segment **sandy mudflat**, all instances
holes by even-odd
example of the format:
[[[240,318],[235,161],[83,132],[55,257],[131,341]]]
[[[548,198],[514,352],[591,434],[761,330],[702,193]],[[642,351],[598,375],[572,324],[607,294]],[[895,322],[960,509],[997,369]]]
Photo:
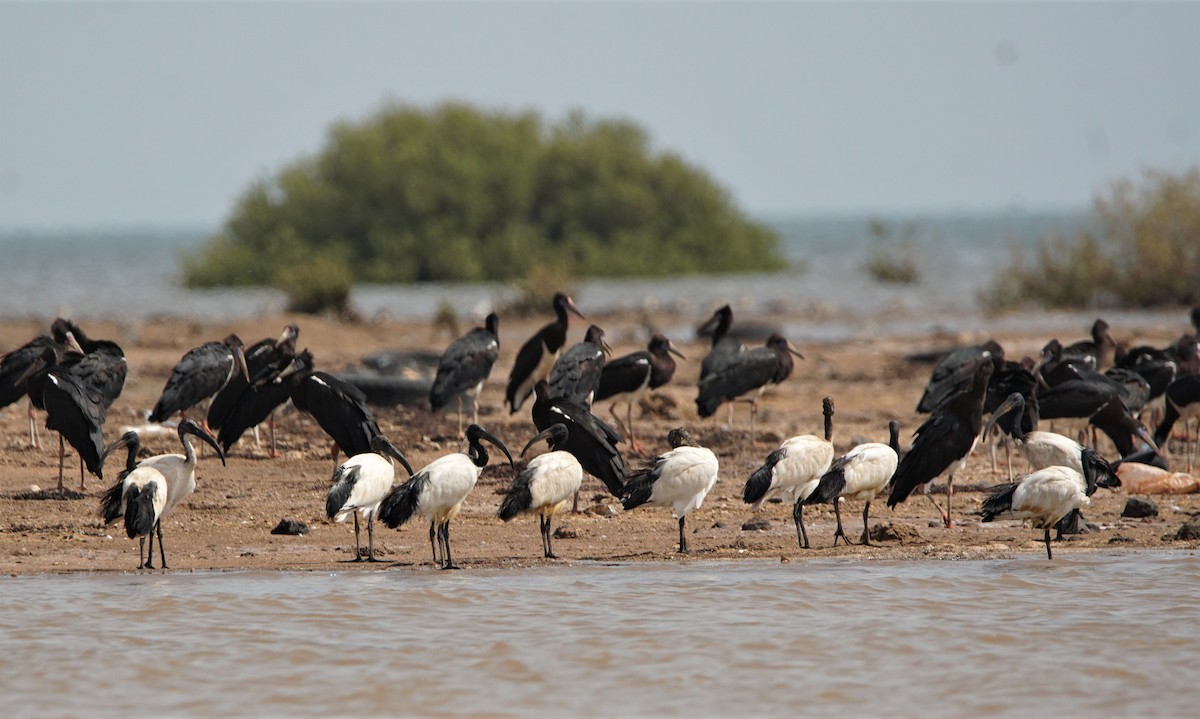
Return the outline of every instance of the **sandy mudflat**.
[[[922,419],[913,412],[931,367],[905,362],[906,353],[987,338],[922,336],[885,340],[802,345],[806,356],[790,380],[768,391],[761,403],[759,448],[749,443],[747,406],[737,405],[733,429],[696,418],[694,401],[699,362],[708,348],[690,337],[673,338],[690,360],[682,363],[672,384],[658,392],[658,411],[638,420],[639,435],[654,451],[664,451],[669,428],[689,426],[700,443],[716,451],[721,462],[720,481],[701,509],[688,516],[690,557],[703,560],[776,559],[784,561],[851,556],[886,559],[997,557],[1041,553],[1040,532],[1008,522],[983,525],[978,522],[979,491],[955,492],[955,528],[929,526],[937,513],[919,494],[891,511],[881,499],[872,508],[872,523],[894,523],[903,539],[831,549],[834,516],[830,506],[805,509],[813,550],[798,549],[789,506],[768,503],[757,515],[769,521],[766,530],[746,531],[742,524],[755,516],[740,499],[744,481],[782,437],[821,432],[821,397],[832,396],[836,404],[834,439],[839,453],[862,441],[885,441],[887,420],[900,420],[904,445]],[[399,530],[378,529],[377,548],[386,565],[351,564],[353,525],[326,522],[323,504],[332,469],[326,437],[311,419],[289,408],[279,422],[280,459],[270,459],[248,434],[233,450],[224,468],[209,451],[200,462],[197,492],[163,523],[171,571],[206,569],[377,570],[429,566],[427,527],[419,519]],[[45,499],[34,490],[56,487],[57,439],[43,429],[43,449],[29,448],[24,401],[0,411],[0,570],[10,574],[134,570],[137,543],[126,538],[122,526],[102,527],[97,516],[99,497],[107,482],[89,475],[85,493]],[[320,368],[338,372],[371,351],[393,348],[440,350],[453,338],[425,323],[346,324],[324,319],[281,317],[239,322],[151,321],[135,324],[85,323],[89,335],[117,340],[126,352],[130,371],[124,392],[112,408],[104,434],[109,442],[153,405],[174,363],[188,348],[234,331],[248,343],[277,334],[289,320],[302,326],[300,345],[312,349]],[[625,513],[596,480],[587,479],[583,496],[592,511],[558,518],[568,535],[554,542],[561,560],[676,561],[676,527],[668,509],[642,508]],[[541,557],[536,518],[525,516],[506,524],[495,518],[501,493],[514,474],[494,459],[451,528],[455,559],[463,568],[512,567],[555,562]],[[1102,528],[1058,545],[1056,553],[1133,548],[1195,549],[1198,542],[1163,541],[1200,508],[1200,495],[1152,497],[1161,510],[1158,518],[1130,520],[1119,517],[1128,496],[1101,490],[1085,514]],[[380,425],[417,467],[456,449],[454,413],[435,415],[416,408],[375,408]],[[517,452],[534,433],[527,406],[511,417],[500,408],[504,383],[517,348],[546,318],[502,323],[502,355],[484,392],[481,423]],[[644,348],[640,316],[591,317],[605,328],[617,355]],[[996,472],[986,450],[978,451],[955,485],[978,488],[1007,480],[1002,451]],[[9,350],[44,331],[49,322],[0,322],[0,349]],[[1011,357],[1038,353],[1048,334],[997,336]],[[1179,327],[1159,327],[1129,339],[1163,346],[1186,329],[1181,311]],[[269,531],[285,517],[306,523],[312,531],[302,536],[274,536]],[[178,451],[172,432],[143,440],[151,453]],[[849,534],[859,536],[861,506],[855,501],[842,513]],[[78,458],[67,454],[67,487],[78,490]],[[657,326],[679,326],[679,317],[649,317]],[[584,324],[576,319],[571,331],[572,342],[581,338]],[[1080,339],[1083,333],[1063,328],[1062,339]]]

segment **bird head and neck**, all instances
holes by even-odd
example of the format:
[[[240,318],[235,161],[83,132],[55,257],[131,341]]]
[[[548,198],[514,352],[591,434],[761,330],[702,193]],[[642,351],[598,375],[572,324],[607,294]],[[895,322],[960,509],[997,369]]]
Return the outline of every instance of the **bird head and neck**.
[[[128,449],[124,471],[126,473],[133,471],[137,465],[137,456],[140,451],[140,438],[137,432],[131,430],[126,432],[107,447],[106,447],[101,455],[99,464],[102,468],[107,457],[114,452],[122,448]]]
[[[787,339],[778,334],[772,334],[767,340],[765,345],[775,351],[778,359],[776,369],[772,382],[777,384],[788,378],[795,367],[791,355],[804,359],[804,355]]]
[[[726,304],[715,311],[711,318],[703,323],[697,330],[698,334],[702,335],[707,332],[711,331],[711,343],[714,347],[727,335],[732,323],[733,312],[730,305]]]
[[[581,319],[587,319],[578,309],[570,296],[560,292],[555,294],[552,303],[553,308],[559,323],[565,326],[569,321],[568,313],[574,314]]]
[[[692,441],[691,432],[683,427],[671,429],[667,436],[668,444],[674,449],[685,446],[699,446]]]
[[[550,450],[557,451],[560,447],[564,447],[569,437],[569,431],[566,425],[562,423],[556,423],[543,430],[530,439],[522,450],[521,456],[524,456],[534,444],[543,439],[547,440]]]
[[[832,442],[833,426],[834,403],[831,397],[826,397],[822,399],[822,411],[824,418],[824,437],[827,442]]]
[[[223,466],[227,463],[224,452],[214,438],[198,424],[194,420],[184,419],[179,422],[177,431],[181,443],[183,447],[186,460],[189,464],[195,464],[196,455],[193,447],[187,435],[194,435],[211,446],[216,452]]]
[[[605,333],[603,329],[597,325],[594,324],[589,326],[586,332],[584,341],[596,345],[606,355],[612,356],[612,349],[605,340]]]
[[[414,472],[409,462],[404,454],[389,440],[383,434],[376,434],[371,438],[370,446],[372,451],[386,458],[390,458],[400,462],[411,478]]]
[[[470,424],[466,431],[466,439],[468,446],[467,455],[477,467],[481,468],[487,465],[490,456],[480,440],[486,440],[503,452],[508,459],[511,467],[515,468],[515,463],[507,447],[497,438],[476,424]]]
[[[488,314],[486,318],[485,317],[484,329],[498,338],[499,328],[499,316],[494,312]]]

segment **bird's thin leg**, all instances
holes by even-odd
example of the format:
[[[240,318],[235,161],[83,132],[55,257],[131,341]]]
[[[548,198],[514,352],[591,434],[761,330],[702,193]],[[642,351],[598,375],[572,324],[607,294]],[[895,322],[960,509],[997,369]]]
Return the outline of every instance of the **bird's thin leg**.
[[[368,553],[367,562],[378,562],[374,554],[373,541],[373,527],[375,512],[372,512],[367,521],[368,527]]]
[[[803,520],[803,503],[798,499],[793,508],[793,517],[797,532],[798,545],[804,549],[809,549],[809,543]]]
[[[144,566],[146,568],[153,569],[152,559],[154,543],[154,533],[152,528],[150,533],[148,533],[149,541],[149,545]]]
[[[438,546],[435,543],[435,538],[440,542],[440,538],[437,537],[436,530],[436,521],[431,521],[429,532],[429,537],[434,565],[440,565]]]
[[[1050,536],[1050,531],[1048,527],[1044,531],[1044,539],[1047,551],[1047,555],[1048,559],[1052,559],[1052,554]]]
[[[472,397],[472,409],[473,423],[479,425],[479,406],[478,395]]]
[[[1190,426],[1191,418],[1185,418],[1184,427],[1185,452],[1188,472],[1191,473],[1193,466],[1193,448],[1191,440]],[[1200,419],[1197,423],[1198,442],[1200,442]],[[1200,452],[1200,447],[1197,447],[1195,451]]]
[[[147,568],[148,564],[143,560],[143,556],[145,549],[146,538],[146,536],[139,537],[139,560],[138,569]]]
[[[255,441],[255,445],[257,448],[261,448],[261,439],[260,434],[259,425],[256,424],[253,428],[253,433]]]
[[[275,431],[275,412],[273,409],[268,418],[268,427],[270,438],[270,452],[269,456],[272,458],[277,458],[278,456]]]
[[[461,569],[453,563],[450,545],[449,521],[442,525],[441,531],[443,538],[444,545],[445,563],[442,569]]]
[[[1006,441],[1004,445],[1005,451],[1006,463],[1008,471],[1008,477],[1010,482],[1014,481],[1011,453],[1011,444]]]
[[[80,490],[81,492],[86,490],[84,469],[85,471],[85,464],[82,456],[80,453],[80,462],[79,466],[80,470]]]
[[[946,511],[944,521],[945,527],[949,528],[953,526],[953,521],[951,517],[951,508],[953,492],[953,484],[954,478],[953,474],[950,474],[947,481],[947,485],[946,489],[947,493]]]
[[[997,470],[997,465],[996,458],[997,454],[996,449],[997,439],[993,438],[989,438],[990,451],[991,469],[994,474]],[[994,435],[998,435],[998,430],[993,429],[992,434]]]
[[[62,435],[60,433],[59,473],[57,491],[60,493],[64,492],[63,475],[65,451],[65,441]]]
[[[40,439],[38,433],[34,406],[31,399],[28,405],[28,417],[31,447],[35,449],[40,448]]]
[[[351,561],[358,562],[362,561],[360,545],[360,526],[358,512],[356,509],[353,513],[354,518],[355,540],[355,546],[354,559]]]
[[[688,553],[685,530],[685,516],[681,516],[678,521],[679,531],[679,553]]]
[[[873,546],[870,540],[869,521],[869,511],[871,500],[868,499],[865,504],[862,517],[863,517],[863,527],[862,544],[866,546]]]
[[[845,542],[848,547],[851,544],[844,531],[840,516],[840,498],[835,498],[833,503],[834,505],[836,521],[836,528],[834,538],[833,545],[835,548],[839,537]]]
[[[758,409],[758,403],[756,399],[750,400],[751,408],[751,420],[750,424],[751,428],[751,444],[757,447],[759,444],[756,437],[756,420]]]
[[[331,448],[330,455],[334,463],[335,471],[338,465],[339,448],[337,443],[333,441]]]
[[[630,439],[630,446],[633,451],[641,455],[645,455],[645,450],[637,440],[634,430],[634,426],[632,420],[632,400],[627,406],[627,433]]]
[[[462,412],[462,399],[460,393],[456,398],[458,424],[457,435],[458,439],[462,440],[465,436],[463,431]]]
[[[573,496],[571,512],[574,514],[580,513],[579,502],[580,497],[581,489],[580,490],[576,490]]]
[[[161,519],[156,522],[156,532],[158,536],[158,542],[160,551],[161,569],[167,569],[168,567],[165,560],[165,555],[161,525]]]
[[[947,527],[950,526],[949,514],[938,504],[931,494],[928,493],[928,486],[926,486],[924,493],[926,497],[939,513],[944,523]]]
[[[557,558],[552,549],[551,517],[547,515],[544,519],[545,525],[543,531],[545,539],[546,558],[557,559]]]

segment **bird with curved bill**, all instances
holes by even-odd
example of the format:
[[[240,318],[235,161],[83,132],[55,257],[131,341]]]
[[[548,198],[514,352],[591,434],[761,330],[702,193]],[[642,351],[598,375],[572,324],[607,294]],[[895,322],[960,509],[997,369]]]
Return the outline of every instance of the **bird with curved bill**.
[[[561,292],[553,296],[552,305],[556,316],[556,320],[544,326],[521,346],[514,361],[506,388],[506,401],[511,413],[515,413],[529,397],[538,381],[547,380],[555,362],[566,343],[570,313],[582,319],[587,319],[576,307],[571,297]]]
[[[525,469],[512,482],[499,509],[499,518],[506,522],[525,512],[537,513],[545,558],[557,559],[552,549],[551,530],[553,517],[564,509],[567,503],[579,491],[583,476],[583,468],[573,455],[559,448],[566,445],[569,434],[567,426],[561,423],[556,423],[530,439],[522,451],[522,457],[539,441],[546,440],[552,451],[541,454],[530,461]]]
[[[360,516],[367,520],[368,546],[365,561],[376,562],[373,538],[375,516],[381,502],[393,485],[395,474],[393,459],[401,463],[411,478],[413,471],[407,457],[381,433],[371,439],[372,452],[355,455],[337,467],[334,471],[326,499],[326,517],[337,523],[344,522],[349,515],[354,515],[355,545],[354,563],[364,561],[360,544]]]

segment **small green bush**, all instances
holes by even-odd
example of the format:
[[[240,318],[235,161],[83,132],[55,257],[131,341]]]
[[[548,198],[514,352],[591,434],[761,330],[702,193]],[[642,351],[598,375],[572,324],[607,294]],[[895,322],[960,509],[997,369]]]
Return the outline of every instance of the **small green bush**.
[[[309,314],[334,313],[347,319],[353,316],[350,305],[350,294],[354,280],[352,272],[341,262],[329,256],[318,256],[307,262],[298,262],[281,268],[276,277],[276,287],[284,291],[288,299],[288,311]]]
[[[873,237],[873,245],[867,258],[863,264],[863,269],[878,282],[897,284],[912,284],[919,281],[920,275],[917,253],[914,242],[917,231],[915,224],[908,223],[898,230],[881,220],[874,218],[868,221],[868,231]]]

